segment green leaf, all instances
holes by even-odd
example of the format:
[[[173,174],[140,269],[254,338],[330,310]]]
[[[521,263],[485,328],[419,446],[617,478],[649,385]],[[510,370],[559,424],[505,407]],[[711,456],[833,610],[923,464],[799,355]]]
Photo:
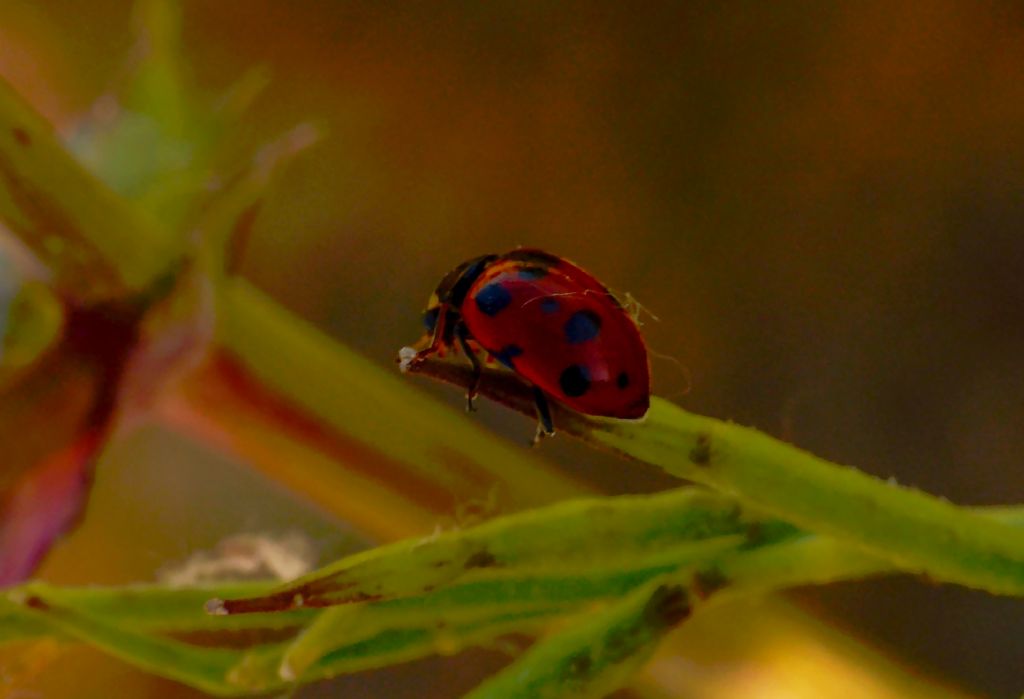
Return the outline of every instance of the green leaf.
[[[52,269],[57,287],[81,302],[93,302],[139,293],[147,289],[173,266],[182,251],[182,244],[100,182],[71,156],[55,135],[51,127],[14,92],[6,82],[0,81],[0,218]]]
[[[131,663],[210,691],[225,694],[276,689],[289,677],[306,683],[336,674],[361,671],[437,653],[447,654],[515,632],[532,632],[546,622],[591,603],[637,593],[648,582],[670,573],[709,600],[807,584],[822,584],[894,571],[888,563],[853,546],[823,536],[797,533],[769,522],[756,524],[746,535],[724,535],[668,547],[657,537],[632,542],[646,553],[631,560],[617,551],[630,537],[612,537],[617,545],[604,552],[594,551],[595,560],[587,572],[553,571],[550,562],[502,571],[478,571],[459,582],[428,593],[371,603],[340,605],[322,612],[308,608],[267,614],[208,616],[201,611],[201,602],[209,596],[251,595],[267,588],[267,583],[249,583],[213,588],[176,589],[150,585],[119,588],[64,588],[36,583],[12,590],[8,595],[24,603],[34,599],[35,610],[0,599],[0,642],[48,636],[69,637],[93,644]],[[209,658],[203,658],[204,649],[155,635],[152,631],[203,632],[286,629],[308,624],[294,642],[252,646],[233,655],[214,647]],[[619,682],[645,655],[657,634],[640,643],[627,661],[607,664],[592,678],[574,677],[590,692]],[[990,508],[978,514],[1024,528],[1024,508]],[[558,651],[540,663],[546,668],[565,667],[566,652]],[[593,647],[599,634],[585,634],[563,648]],[[644,500],[623,497],[626,510]],[[579,504],[580,512],[596,502],[589,499]],[[573,510],[566,503],[548,509]],[[637,622],[636,607],[626,616]]]
[[[405,626],[384,630],[370,637],[350,642],[340,638],[332,651],[307,668],[301,677],[293,677],[293,667],[282,663],[281,649],[277,646],[256,649],[246,655],[228,675],[232,683],[254,692],[264,692],[278,687],[284,682],[303,684],[334,676],[377,669],[437,654],[452,655],[467,647],[480,644],[514,632],[535,631],[548,617],[547,611],[528,611],[502,612],[472,620],[430,627]]]
[[[321,136],[321,130],[310,124],[301,124],[260,149],[245,169],[230,178],[225,186],[206,201],[196,224],[196,228],[206,263],[205,268],[215,283],[222,283],[225,277],[234,273],[239,265],[256,215],[265,196],[272,177],[297,155],[317,142]]]
[[[627,567],[658,553],[701,542],[741,541],[756,520],[743,516],[732,501],[699,489],[686,488],[655,495],[575,500],[504,517],[471,528],[444,533],[425,540],[408,540],[354,555],[301,578],[264,597],[223,601],[219,611],[230,613],[272,610],[304,605],[321,606],[370,599],[385,599],[424,593],[476,572],[533,569],[579,572]]]
[[[598,600],[619,597],[658,575],[688,567],[708,565],[742,546],[742,537],[726,536],[702,542],[678,545],[646,558],[575,573],[548,570],[524,569],[467,576],[463,582],[418,596],[362,604],[334,606],[317,618],[286,650],[283,661],[290,674],[297,676],[338,648],[385,631],[410,628],[447,629],[456,624],[471,624],[503,614],[521,614],[529,616],[531,629],[536,618],[557,616]]]
[[[96,617],[128,629],[165,632],[225,631],[286,629],[306,624],[318,614],[314,609],[301,609],[270,615],[243,615],[226,618],[213,617],[204,611],[204,603],[213,596],[256,594],[271,587],[271,583],[263,582],[191,587],[169,587],[155,584],[131,585],[120,587],[61,587],[33,581],[19,589],[19,597],[36,596],[60,607]]]
[[[149,115],[159,123],[168,140],[195,141],[202,129],[201,122],[211,119],[195,109],[195,100],[187,83],[185,63],[181,54],[181,35],[182,21],[180,4],[172,0],[137,0],[134,9],[139,57],[126,92],[125,102],[130,110]]]
[[[212,178],[212,162],[225,126],[216,112],[193,89],[180,48],[181,15],[179,3],[169,0],[139,0],[134,9],[137,38],[133,59],[116,94],[101,97],[95,106],[79,120],[69,137],[69,146],[98,178],[156,218],[169,230],[181,233],[185,222],[204,196]]]
[[[28,617],[43,621],[66,635],[86,642],[149,672],[180,681],[213,694],[226,695],[243,693],[226,681],[227,673],[244,655],[237,650],[193,646],[166,638],[127,630],[100,618],[51,604],[44,596],[32,595],[24,612]]]
[[[4,389],[9,382],[24,374],[59,340],[64,320],[64,309],[59,299],[47,285],[34,281],[25,281],[6,289],[0,287],[0,390]],[[11,277],[4,275],[2,254],[0,257],[0,286]]]
[[[466,699],[535,699],[598,698],[624,686],[649,656],[663,636],[690,614],[690,598],[684,586],[667,578],[661,578],[636,590],[620,602],[598,612],[589,612],[566,629],[540,641],[515,662],[466,695]]]

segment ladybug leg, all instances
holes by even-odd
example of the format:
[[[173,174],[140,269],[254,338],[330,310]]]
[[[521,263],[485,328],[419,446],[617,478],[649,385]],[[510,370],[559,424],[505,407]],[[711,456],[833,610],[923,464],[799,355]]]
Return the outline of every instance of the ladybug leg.
[[[467,388],[466,399],[467,402],[466,407],[467,412],[471,412],[475,411],[474,400],[478,392],[483,370],[483,366],[475,351],[470,346],[468,340],[468,331],[463,323],[460,322],[456,327],[455,335],[462,350],[472,365],[473,372],[473,376],[470,384]]]
[[[416,352],[410,363],[417,364],[434,355],[444,357],[452,341],[452,332],[449,321],[450,313],[448,307],[443,305],[438,308],[437,317],[428,331],[413,348]]]
[[[533,390],[536,409],[538,417],[538,423],[536,432],[530,446],[535,446],[540,442],[542,438],[553,436],[555,432],[548,402],[546,396],[538,387],[534,386]]]

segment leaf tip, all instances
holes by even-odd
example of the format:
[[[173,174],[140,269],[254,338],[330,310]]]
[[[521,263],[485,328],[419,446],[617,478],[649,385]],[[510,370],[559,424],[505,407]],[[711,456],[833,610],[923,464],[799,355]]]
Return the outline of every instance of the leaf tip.
[[[292,682],[296,681],[298,674],[288,658],[282,661],[278,669],[278,674],[281,680],[288,682]]]

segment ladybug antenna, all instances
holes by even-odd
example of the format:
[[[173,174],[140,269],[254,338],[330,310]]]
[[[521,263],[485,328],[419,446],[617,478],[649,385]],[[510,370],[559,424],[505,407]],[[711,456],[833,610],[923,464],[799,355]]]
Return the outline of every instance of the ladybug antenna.
[[[675,356],[658,352],[648,345],[648,354],[656,359],[669,362],[677,368],[684,381],[685,386],[681,391],[670,394],[665,397],[670,398],[689,395],[693,387],[692,374],[688,367],[679,359]]]
[[[603,296],[606,292],[590,289],[585,289],[578,291],[570,291],[553,293],[534,296],[524,301],[520,307],[525,308],[531,304],[540,303],[547,299],[571,298],[584,296],[592,294],[599,294]]]
[[[661,322],[661,319],[648,308],[642,304],[628,291],[621,293],[616,291],[612,293],[620,303],[624,310],[633,320],[638,327],[643,327],[643,316],[646,315],[656,322]],[[692,375],[689,369],[675,356],[658,352],[648,345],[648,353],[654,358],[672,363],[683,377],[685,387],[682,391],[671,394],[667,397],[685,396],[689,394],[693,388]]]
[[[661,319],[640,302],[628,291],[621,294],[614,292],[615,298],[621,298],[620,303],[627,314],[631,317],[638,327],[643,325],[643,316],[646,315],[656,322],[660,322]]]

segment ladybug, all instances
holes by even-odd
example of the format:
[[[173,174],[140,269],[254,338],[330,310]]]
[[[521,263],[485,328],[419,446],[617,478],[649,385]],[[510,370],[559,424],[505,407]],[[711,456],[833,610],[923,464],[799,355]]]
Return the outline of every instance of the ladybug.
[[[460,264],[443,278],[429,301],[423,317],[427,333],[410,362],[415,363],[458,344],[471,363],[475,374],[467,392],[467,409],[472,411],[483,368],[477,348],[533,385],[539,425],[535,440],[554,434],[548,401],[549,397],[582,414],[628,419],[641,418],[648,410],[650,391],[649,365],[646,347],[634,320],[613,294],[592,275],[565,259],[536,249],[517,249],[510,252],[477,257]]]

